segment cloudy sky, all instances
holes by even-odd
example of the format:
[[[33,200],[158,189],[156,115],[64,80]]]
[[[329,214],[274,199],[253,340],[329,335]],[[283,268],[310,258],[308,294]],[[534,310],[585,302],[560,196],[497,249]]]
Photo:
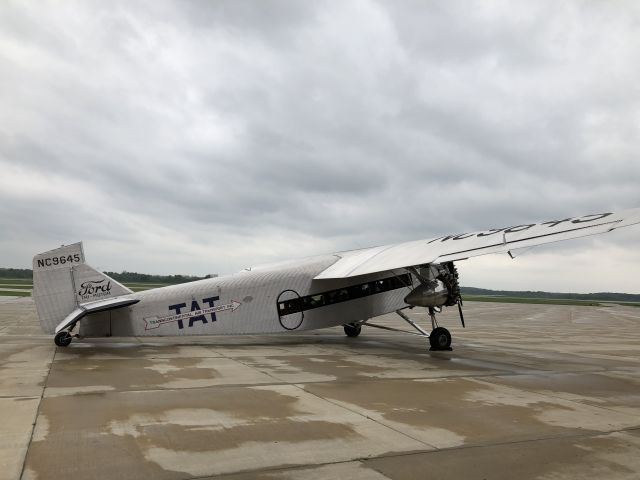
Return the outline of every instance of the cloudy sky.
[[[588,2],[345,1],[66,1],[54,2],[3,1],[0,7],[0,266],[29,268],[33,254],[82,239],[89,263],[104,270],[195,274],[230,273],[251,265],[328,252],[640,206],[640,8],[637,1]],[[488,288],[640,292],[640,229],[629,230],[532,250],[515,260],[491,255],[460,263],[464,285]]]

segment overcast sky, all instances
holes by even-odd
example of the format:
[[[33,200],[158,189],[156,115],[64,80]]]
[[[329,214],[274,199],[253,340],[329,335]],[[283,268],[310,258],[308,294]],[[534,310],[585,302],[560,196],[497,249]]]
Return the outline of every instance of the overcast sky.
[[[640,206],[640,4],[634,0],[602,2],[412,1],[92,1],[28,2],[4,0],[0,5],[0,266],[28,268],[35,253],[83,239],[88,263],[103,270],[198,274],[230,273],[251,265],[328,252]],[[640,227],[601,236],[535,249],[515,260],[495,255],[461,262],[463,285],[493,288],[568,291],[616,291],[640,293]]]

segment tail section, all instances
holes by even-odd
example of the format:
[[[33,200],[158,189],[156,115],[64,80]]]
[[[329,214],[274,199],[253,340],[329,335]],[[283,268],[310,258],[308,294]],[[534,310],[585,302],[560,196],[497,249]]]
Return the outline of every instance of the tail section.
[[[79,305],[131,293],[131,290],[108,276],[94,269],[85,263],[83,248],[81,242],[51,250],[37,255],[33,259],[33,294],[38,315],[44,333],[53,333],[58,324]]]

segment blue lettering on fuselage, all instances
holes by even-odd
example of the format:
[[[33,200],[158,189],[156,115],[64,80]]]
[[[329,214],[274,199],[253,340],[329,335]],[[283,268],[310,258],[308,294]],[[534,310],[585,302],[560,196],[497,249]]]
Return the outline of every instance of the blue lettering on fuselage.
[[[169,310],[174,310],[176,314],[180,314],[181,312],[181,308],[185,308],[186,307],[186,303],[180,303],[182,304],[177,304],[169,306]],[[178,325],[179,329],[183,329],[184,327],[183,322],[180,318],[178,321]]]
[[[169,305],[168,309],[178,315],[182,313],[182,309],[187,307],[187,303],[178,303],[180,304]],[[204,324],[208,323],[207,319],[205,315],[197,315],[199,316],[190,317],[188,327],[192,327],[196,321],[200,321]],[[214,296],[205,298],[202,301],[203,304],[207,304],[210,308],[214,308],[216,300],[219,300],[219,296]],[[190,311],[192,312],[201,310],[200,306],[196,300],[192,300]],[[184,329],[184,324],[183,319],[178,319],[177,321],[179,329]],[[217,320],[215,311],[210,313],[211,318],[211,322],[215,322]]]
[[[208,323],[206,318],[203,314],[198,316],[192,317],[189,318],[189,327],[193,326],[194,322],[198,321],[202,321],[204,325],[205,324]],[[194,300],[192,300],[191,305],[191,310],[192,312],[201,310],[201,309],[198,303]]]
[[[214,302],[218,300],[219,300],[219,296],[213,296],[215,297],[210,297],[202,299],[203,303],[207,303],[210,307],[215,307]],[[217,320],[215,311],[210,314],[211,316],[211,321],[214,322]]]

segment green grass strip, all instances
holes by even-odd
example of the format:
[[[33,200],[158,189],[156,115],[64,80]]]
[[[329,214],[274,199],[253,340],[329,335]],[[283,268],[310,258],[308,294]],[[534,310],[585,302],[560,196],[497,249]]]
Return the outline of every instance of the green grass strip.
[[[10,296],[23,297],[27,297],[31,296],[31,292],[29,291],[16,291],[0,290],[0,296]]]
[[[536,304],[583,306],[601,306],[600,302],[582,300],[562,299],[532,298],[507,297],[505,296],[487,296],[463,295],[463,300],[482,302],[505,303]],[[616,303],[614,302],[606,302],[609,303]]]

